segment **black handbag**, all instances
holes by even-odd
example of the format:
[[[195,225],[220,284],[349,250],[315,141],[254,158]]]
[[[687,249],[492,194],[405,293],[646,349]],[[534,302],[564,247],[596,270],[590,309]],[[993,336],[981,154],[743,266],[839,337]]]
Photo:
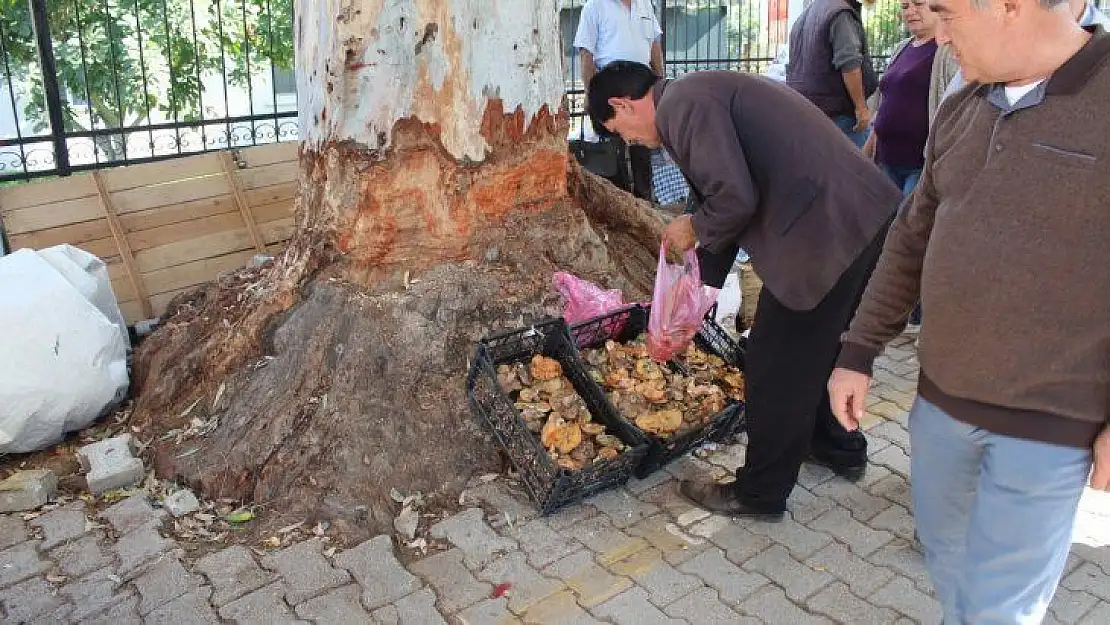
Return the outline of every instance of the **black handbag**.
[[[598,142],[589,142],[584,139],[584,125],[578,139],[569,141],[569,147],[576,160],[588,171],[603,178],[614,179],[618,177],[622,163],[622,155],[619,143],[611,138],[605,137],[600,138]],[[582,121],[587,124],[587,119]]]

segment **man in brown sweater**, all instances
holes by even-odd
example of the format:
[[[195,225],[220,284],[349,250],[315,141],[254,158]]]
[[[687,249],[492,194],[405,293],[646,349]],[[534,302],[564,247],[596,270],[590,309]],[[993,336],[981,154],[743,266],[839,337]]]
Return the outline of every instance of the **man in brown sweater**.
[[[1110,37],[1100,28],[1079,28],[1065,0],[930,0],[942,19],[937,43],[952,43],[969,84],[943,103],[932,129],[923,175],[910,205],[894,221],[878,264],[844,342],[829,388],[837,418],[850,430],[859,427],[874,359],[903,326],[919,294],[928,313],[921,334],[919,395],[910,416],[912,490],[918,531],[946,623],[1040,623],[1064,569],[1079,499],[1089,478],[1094,489],[1110,489],[1110,161],[1110,121],[1104,110],[1110,99]]]
[[[615,62],[596,75],[589,89],[588,109],[595,126],[643,145],[665,147],[691,184],[698,206],[694,214],[676,218],[665,231],[665,241],[673,250],[688,250],[698,242],[704,282],[720,287],[741,246],[748,252],[764,284],[749,341],[746,361],[748,438],[746,462],[731,485],[684,482],[681,493],[709,510],[737,515],[780,519],[806,454],[850,477],[860,477],[866,464],[866,440],[858,433],[849,433],[833,418],[825,386],[839,349],[839,339],[855,309],[901,195],[897,188],[844,136],[824,113],[791,88],[762,77],[725,71],[696,72],[675,80],[658,79],[645,65]]]

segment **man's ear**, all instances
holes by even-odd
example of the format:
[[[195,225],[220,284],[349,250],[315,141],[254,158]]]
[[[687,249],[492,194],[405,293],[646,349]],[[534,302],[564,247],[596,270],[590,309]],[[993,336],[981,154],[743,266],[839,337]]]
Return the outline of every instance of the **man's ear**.
[[[615,112],[627,112],[629,107],[629,101],[627,98],[617,97],[612,97],[608,99],[609,105],[613,108]]]

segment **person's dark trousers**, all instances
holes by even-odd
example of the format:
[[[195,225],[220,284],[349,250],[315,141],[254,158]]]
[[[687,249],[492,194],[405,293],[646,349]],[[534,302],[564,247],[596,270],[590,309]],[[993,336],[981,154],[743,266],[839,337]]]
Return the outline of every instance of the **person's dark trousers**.
[[[619,153],[619,158],[622,164],[616,176],[610,179],[616,186],[632,193],[637,197],[651,202],[654,198],[652,179],[651,150],[643,146],[626,144],[618,135],[613,135],[612,139],[618,145]]]
[[[756,510],[772,512],[782,511],[797,479],[801,465],[812,449],[847,465],[863,465],[866,461],[866,440],[860,432],[849,432],[839,425],[832,413],[827,390],[827,383],[838,355],[841,335],[846,329],[861,299],[863,290],[878,259],[886,232],[885,228],[849,268],[819,305],[811,311],[800,312],[784,307],[766,287],[761,292],[747,346],[746,362],[747,398],[747,436],[746,464],[737,471],[736,491],[742,503]]]

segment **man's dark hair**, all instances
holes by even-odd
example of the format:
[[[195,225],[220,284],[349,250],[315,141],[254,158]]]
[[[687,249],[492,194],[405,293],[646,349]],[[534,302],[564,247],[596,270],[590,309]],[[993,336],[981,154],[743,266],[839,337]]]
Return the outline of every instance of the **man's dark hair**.
[[[646,95],[659,78],[649,66],[640,63],[627,61],[614,61],[594,75],[588,86],[587,110],[594,128],[600,137],[611,134],[604,128],[603,123],[611,119],[615,113],[609,99],[614,97],[638,100]]]

